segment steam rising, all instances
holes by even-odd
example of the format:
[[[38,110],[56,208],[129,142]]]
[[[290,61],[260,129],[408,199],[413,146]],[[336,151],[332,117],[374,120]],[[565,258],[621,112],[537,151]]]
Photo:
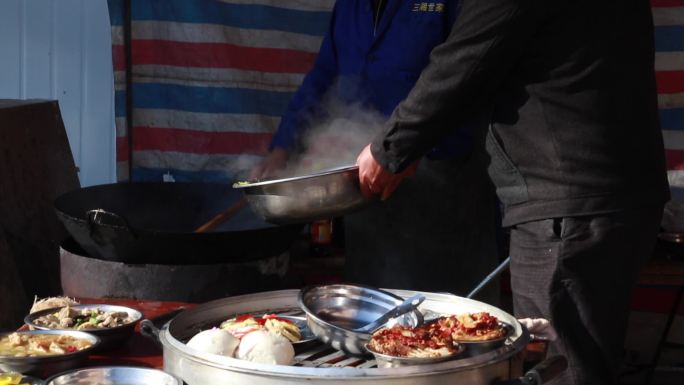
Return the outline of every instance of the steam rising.
[[[264,179],[270,179],[310,174],[326,169],[356,164],[357,156],[379,131],[387,118],[380,113],[358,104],[351,104],[343,102],[333,97],[326,97],[321,103],[323,114],[319,114],[315,117],[307,117],[308,121],[307,128],[303,130],[298,153],[290,153],[286,168]],[[242,180],[246,180],[252,168],[256,167],[261,158],[253,155],[243,155],[234,161],[230,170]]]
[[[377,111],[365,109],[358,105],[343,105],[337,103],[331,105],[326,118],[317,122],[307,131],[303,140],[303,153],[299,156],[292,159],[283,175],[303,175],[331,168],[355,164],[357,156],[381,128],[386,118]]]

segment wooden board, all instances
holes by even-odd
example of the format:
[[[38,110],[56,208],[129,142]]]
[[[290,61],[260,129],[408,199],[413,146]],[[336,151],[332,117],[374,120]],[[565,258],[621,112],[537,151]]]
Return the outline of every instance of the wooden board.
[[[0,198],[0,233],[4,247],[0,247],[3,279],[13,284],[4,283],[0,295],[13,297],[12,301],[18,303],[27,310],[34,295],[45,296],[60,294],[59,245],[68,235],[55,214],[53,202],[59,195],[80,187],[77,173],[57,101],[34,100],[24,101],[0,100]],[[0,302],[0,312],[17,305]],[[10,280],[5,274],[13,275]],[[13,265],[13,269],[5,268]]]

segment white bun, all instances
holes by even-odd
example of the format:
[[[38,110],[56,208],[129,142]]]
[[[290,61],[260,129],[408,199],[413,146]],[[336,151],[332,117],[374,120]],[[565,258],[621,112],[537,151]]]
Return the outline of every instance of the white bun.
[[[249,361],[260,363],[282,365],[292,365],[294,361],[294,349],[291,343],[284,337],[265,331],[255,331],[249,333],[243,337],[237,351],[237,358]]]
[[[236,349],[241,341],[227,331],[219,329],[209,329],[201,332],[195,335],[187,344],[188,347],[202,352],[226,356],[233,357]]]

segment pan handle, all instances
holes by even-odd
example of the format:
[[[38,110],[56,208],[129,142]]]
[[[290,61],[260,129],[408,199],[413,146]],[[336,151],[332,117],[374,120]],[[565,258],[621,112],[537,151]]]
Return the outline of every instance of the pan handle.
[[[101,246],[109,244],[114,236],[113,234],[123,234],[131,239],[137,238],[125,219],[119,215],[109,211],[100,208],[86,211],[86,217],[92,239]]]
[[[176,309],[149,319],[145,319],[140,322],[140,331],[141,335],[151,339],[161,346],[162,345],[159,336],[160,331],[160,327],[162,326],[186,309],[185,307],[181,307]]]
[[[540,385],[546,383],[555,378],[566,370],[568,365],[567,359],[563,356],[552,356],[535,365],[533,368],[526,372],[524,376],[517,379],[507,381],[499,382],[498,385]]]
[[[151,321],[147,319],[145,319],[140,322],[140,331],[141,335],[151,339],[155,342],[160,346],[161,346],[160,336],[159,338],[160,329]]]

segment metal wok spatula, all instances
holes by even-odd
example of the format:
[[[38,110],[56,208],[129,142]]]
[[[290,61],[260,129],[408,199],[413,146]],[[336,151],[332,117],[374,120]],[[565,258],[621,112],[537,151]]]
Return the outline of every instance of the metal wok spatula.
[[[425,296],[421,294],[417,294],[406,299],[401,303],[378,318],[374,321],[362,327],[354,329],[354,332],[365,333],[371,333],[381,327],[391,319],[398,317],[415,309],[425,300]]]

